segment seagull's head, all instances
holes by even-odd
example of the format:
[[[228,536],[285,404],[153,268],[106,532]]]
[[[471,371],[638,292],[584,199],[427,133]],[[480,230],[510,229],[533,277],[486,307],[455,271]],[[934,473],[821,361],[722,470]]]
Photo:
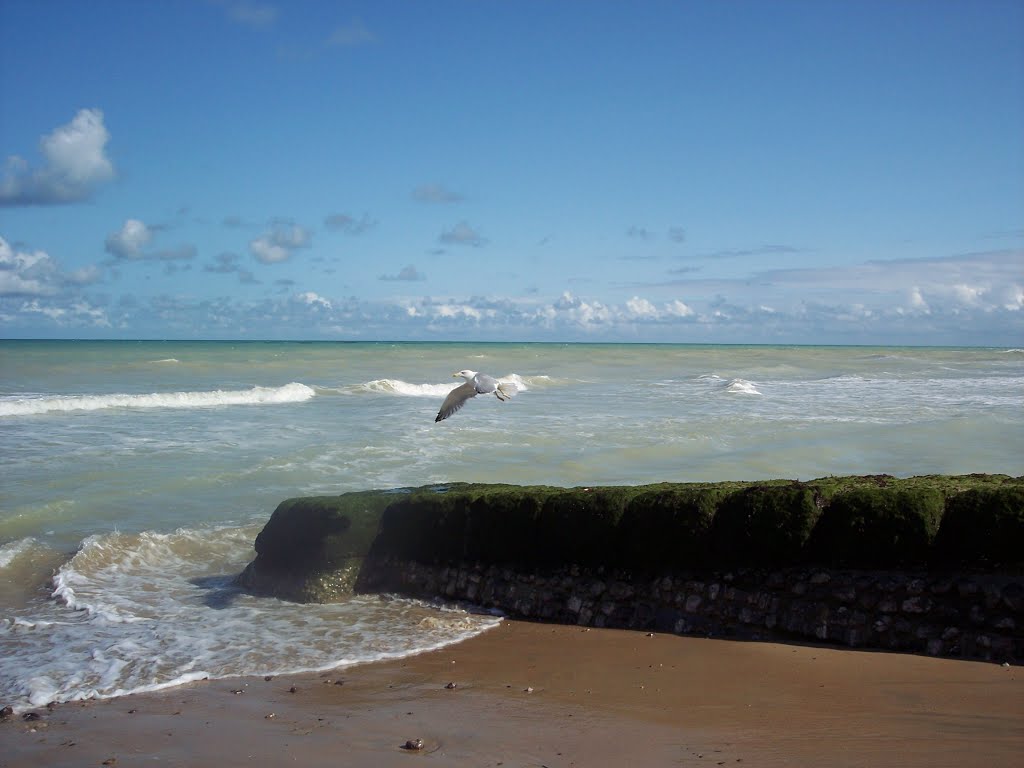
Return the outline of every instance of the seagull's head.
[[[455,378],[463,378],[467,381],[471,381],[477,374],[477,372],[465,369],[458,372],[451,374]]]

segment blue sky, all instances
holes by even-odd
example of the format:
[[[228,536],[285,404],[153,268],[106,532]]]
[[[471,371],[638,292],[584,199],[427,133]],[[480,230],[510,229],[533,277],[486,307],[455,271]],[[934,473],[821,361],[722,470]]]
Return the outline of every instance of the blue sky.
[[[510,340],[1024,345],[1024,2],[989,0],[588,2],[171,0],[80,2],[1,0],[0,10],[0,330],[3,337]]]

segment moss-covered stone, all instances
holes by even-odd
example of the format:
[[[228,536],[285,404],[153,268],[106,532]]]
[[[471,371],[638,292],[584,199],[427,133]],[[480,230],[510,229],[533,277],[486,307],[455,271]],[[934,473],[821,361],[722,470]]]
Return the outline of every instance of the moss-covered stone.
[[[841,566],[895,567],[924,565],[928,560],[930,549],[941,520],[946,497],[936,489],[907,490],[899,487],[882,486],[857,488],[834,496],[822,515],[809,546],[808,558],[825,564]]]
[[[1021,563],[1024,559],[1024,486],[1003,485],[999,487],[986,487],[970,489],[950,498],[940,525],[932,562],[951,565],[967,565],[1003,567]]]
[[[786,485],[755,486],[729,494],[720,502],[711,530],[710,550],[715,562],[728,566],[735,565],[769,566],[795,563],[801,561],[804,546],[820,514],[813,490],[800,482]]]
[[[257,556],[238,580],[253,591],[304,601],[329,601],[351,590],[363,562],[414,561],[435,565],[475,562],[538,571],[575,566],[587,569],[609,568],[644,573],[741,566],[772,567],[809,563],[848,567],[1019,567],[1024,565],[1024,479],[999,475],[929,476],[902,479],[884,476],[832,477],[805,482],[788,481],[669,484],[616,487],[567,488],[489,484],[458,484],[285,500],[256,539]]]
[[[532,546],[537,562],[549,567],[569,563],[591,568],[619,563],[618,528],[631,489],[619,487],[571,489],[548,495],[541,509],[537,526],[537,539]]]
[[[328,497],[309,497],[286,500],[279,505],[255,541],[256,556],[236,581],[250,591],[302,602],[329,602],[351,593],[366,556],[378,535],[382,513],[396,499],[395,492],[367,491]]]
[[[641,487],[630,500],[619,523],[619,555],[621,564],[631,564],[634,571],[659,573],[674,568],[695,568],[707,566],[710,561],[710,531],[719,503],[730,491],[716,486],[687,486],[674,484]]]

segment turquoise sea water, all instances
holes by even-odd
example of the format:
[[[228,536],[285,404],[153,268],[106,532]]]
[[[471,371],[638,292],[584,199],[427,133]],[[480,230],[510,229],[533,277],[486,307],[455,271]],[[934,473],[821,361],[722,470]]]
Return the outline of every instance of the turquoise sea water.
[[[60,342],[0,341],[0,703],[30,704],[173,685],[195,678],[322,668],[416,652],[485,630],[495,619],[413,603],[361,597],[341,606],[299,606],[238,594],[229,581],[253,557],[252,540],[279,501],[292,496],[462,481],[579,485],[778,478],[808,479],[833,474],[1024,473],[1024,349],[419,343]],[[520,393],[507,403],[480,396],[448,420],[434,423],[436,411],[460,368],[482,370],[515,385]]]

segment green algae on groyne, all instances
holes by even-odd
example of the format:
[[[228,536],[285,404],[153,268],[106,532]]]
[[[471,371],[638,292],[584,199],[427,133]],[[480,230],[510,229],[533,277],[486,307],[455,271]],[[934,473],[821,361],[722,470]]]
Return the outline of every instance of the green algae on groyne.
[[[723,482],[568,488],[493,484],[453,484],[291,499],[281,503],[255,541],[257,556],[239,577],[239,583],[252,591],[298,601],[327,602],[355,589],[364,566],[389,560],[446,566],[469,562],[512,567],[519,571],[547,571],[564,567],[619,570],[639,577],[705,569],[807,566],[884,569],[1020,569],[1024,564],[1024,477],[993,475],[894,477],[882,475],[822,478],[810,481]]]

